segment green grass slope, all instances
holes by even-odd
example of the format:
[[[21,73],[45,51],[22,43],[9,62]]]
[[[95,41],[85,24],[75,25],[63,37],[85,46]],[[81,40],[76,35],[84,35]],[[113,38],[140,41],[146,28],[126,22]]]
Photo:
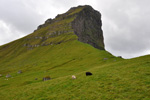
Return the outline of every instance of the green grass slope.
[[[79,8],[69,12],[66,17],[64,14],[57,16],[53,23],[45,25],[37,30],[31,34],[27,36],[0,47],[0,74],[3,76],[0,76],[0,100],[115,100],[150,100],[150,55],[137,58],[126,60],[119,58],[115,57],[106,51],[97,49],[88,44],[82,43],[77,40],[77,36],[74,34],[70,24],[76,16],[74,15],[84,8],[80,7]],[[46,76],[50,76],[52,80],[44,81],[41,80]],[[91,76],[86,76],[85,72],[89,71],[94,74]],[[72,75],[76,75],[77,79],[73,80],[71,77]],[[12,77],[8,78],[4,77],[9,73]],[[22,70],[21,74],[16,73],[20,70]],[[62,17],[64,16],[67,18]]]
[[[69,77],[71,80],[71,75],[76,74],[74,75],[79,75],[84,72],[100,65],[102,66],[103,65],[112,63],[116,62],[113,60],[117,60],[119,61],[122,59],[113,57],[112,55],[105,51],[96,49],[91,46],[87,44],[82,43],[76,40],[72,40],[74,41],[66,42],[56,45],[52,45],[40,47],[34,49],[22,54],[11,60],[10,61],[1,63],[0,73],[4,76],[0,77],[0,98],[4,98],[5,96],[5,100],[13,98],[14,100],[17,99],[23,100],[24,99],[30,99],[30,97],[26,96],[24,97],[19,94],[21,93],[25,94],[24,93],[26,90],[19,90],[25,88],[27,89],[26,86],[27,86],[31,86],[29,89],[29,87],[26,93],[29,93],[31,97],[34,95],[30,94],[30,92],[34,92],[34,90],[32,90],[32,85],[36,87],[34,88],[41,86],[41,84],[49,84],[48,82],[44,82],[43,83],[42,78],[46,76],[49,76],[53,79],[48,81],[51,82],[55,82],[52,84],[56,84],[57,82],[54,81],[58,81],[59,84],[59,80],[64,80]],[[7,80],[5,80],[5,75],[9,73],[12,77]],[[17,71],[22,69],[23,73],[18,75]],[[109,58],[105,62],[104,58]],[[36,81],[35,78],[39,78]],[[37,96],[39,95],[37,94],[33,94]],[[35,97],[36,100],[39,97]],[[52,91],[57,93],[57,91]],[[9,94],[6,96],[7,92]],[[41,90],[43,90],[42,87]],[[16,96],[18,95],[19,97]]]
[[[81,43],[75,40],[75,41],[65,43],[58,45],[54,47],[48,46],[43,47],[42,51],[40,54],[45,56],[40,56],[38,51],[34,51],[29,53],[31,58],[25,59],[24,60],[26,64],[22,63],[22,66],[20,66],[15,70],[11,72],[12,78],[8,78],[8,80],[5,80],[5,76],[0,77],[0,98],[3,98],[5,100],[71,100],[112,100],[116,99],[117,100],[149,100],[150,98],[150,56],[145,56],[137,58],[126,60],[119,58],[114,57],[105,51],[96,49],[86,44]],[[45,76],[49,76],[53,79],[43,82],[41,79]],[[91,76],[85,76],[86,70],[91,72],[94,74]],[[78,79],[74,80],[71,77],[72,75],[76,75]],[[24,72],[21,74],[17,74],[17,70],[21,70],[20,69]],[[20,61],[18,59],[18,65],[20,64],[21,58]],[[103,58],[108,58],[108,60],[104,60]],[[35,80],[36,77],[39,80]]]
[[[66,17],[64,20],[63,15],[55,18],[51,24],[47,23],[44,24],[43,27],[39,28],[32,33],[27,36],[2,46],[0,46],[0,64],[1,68],[0,73],[7,73],[16,70],[21,67],[21,69],[23,65],[24,67],[29,65],[30,66],[34,66],[34,63],[39,63],[43,61],[43,60],[39,58],[44,57],[45,57],[46,60],[46,57],[51,50],[55,50],[53,47],[58,47],[57,45],[63,44],[64,43],[71,42],[75,40],[77,40],[77,36],[74,33],[72,28],[70,24],[74,19],[77,16],[69,15],[64,17]],[[77,12],[81,10],[81,8],[74,10],[74,12]],[[55,54],[55,52],[53,51],[54,53],[52,54]],[[32,60],[33,58],[34,60],[34,61]],[[29,67],[25,67],[27,68]]]

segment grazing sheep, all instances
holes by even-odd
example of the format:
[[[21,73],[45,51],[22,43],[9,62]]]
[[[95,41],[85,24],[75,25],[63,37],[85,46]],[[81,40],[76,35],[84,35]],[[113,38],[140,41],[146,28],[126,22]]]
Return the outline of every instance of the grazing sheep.
[[[45,76],[47,77],[43,77],[43,81],[46,81],[51,79],[50,76]]]
[[[2,77],[2,74],[0,74],[0,77]]]
[[[86,72],[86,76],[89,76],[93,74],[90,72]]]
[[[72,75],[72,79],[76,79],[76,76],[74,75]]]

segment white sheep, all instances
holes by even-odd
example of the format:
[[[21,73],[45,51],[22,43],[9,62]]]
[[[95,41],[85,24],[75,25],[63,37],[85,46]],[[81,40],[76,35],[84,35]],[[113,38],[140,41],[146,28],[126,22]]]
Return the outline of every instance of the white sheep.
[[[76,76],[74,75],[72,75],[72,79],[76,79]]]

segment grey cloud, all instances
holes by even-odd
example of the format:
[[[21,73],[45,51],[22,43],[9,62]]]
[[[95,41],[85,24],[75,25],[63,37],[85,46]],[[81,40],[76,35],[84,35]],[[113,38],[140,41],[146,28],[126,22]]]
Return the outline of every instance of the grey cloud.
[[[131,1],[126,1],[124,2],[120,0],[120,1],[115,2],[111,2],[113,3],[103,11],[103,17],[105,17],[103,21],[103,28],[104,32],[106,49],[112,53],[113,53],[116,55],[121,55],[125,57],[127,57],[126,54],[129,57],[136,56],[134,55],[140,56],[137,54],[141,54],[143,55],[147,53],[148,52],[145,52],[150,50],[149,44],[150,46],[150,38],[149,40],[150,34],[150,27],[149,29],[150,23],[148,23],[150,20],[150,9],[149,11],[150,7],[145,5],[150,1],[144,0],[142,2],[137,0]]]
[[[12,26],[2,21],[0,21],[0,45],[3,44],[8,43],[6,42],[11,41],[21,37],[24,36],[23,33],[11,27]],[[14,35],[14,33],[15,33],[15,34]]]
[[[6,22],[7,23],[8,23],[14,27],[18,30],[23,32],[28,33],[32,30],[34,29],[37,24],[38,23],[39,23],[42,18],[42,16],[41,16],[37,13],[33,10],[35,9],[30,9],[29,7],[25,6],[23,2],[21,2],[18,0],[8,0],[10,1],[5,0],[1,0],[0,3],[0,19]]]

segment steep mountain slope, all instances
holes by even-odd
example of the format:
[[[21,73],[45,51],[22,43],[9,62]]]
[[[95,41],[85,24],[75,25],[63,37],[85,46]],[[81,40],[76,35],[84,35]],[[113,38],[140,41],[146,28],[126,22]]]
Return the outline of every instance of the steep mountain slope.
[[[52,48],[56,46],[62,46],[59,44],[64,44],[69,42],[71,43],[78,40],[82,42],[90,44],[95,47],[104,50],[103,35],[101,28],[101,25],[100,14],[91,7],[89,6],[80,6],[78,7],[72,8],[67,12],[63,14],[59,15],[54,19],[48,19],[44,24],[39,26],[37,30],[36,30],[31,34],[25,37],[0,47],[0,63],[2,67],[0,72],[3,74],[9,72],[8,67],[11,67],[12,70],[19,66],[22,67],[25,62],[26,59],[32,59],[32,55],[33,56],[38,59],[39,59],[43,56],[43,57],[47,55],[41,55],[40,54],[45,50],[41,51],[37,51],[46,48],[51,48],[50,50],[54,50]],[[35,55],[31,54],[35,51],[40,53]],[[47,51],[48,54],[51,51]],[[78,22],[80,21],[81,23]],[[61,51],[64,52],[66,51]]]
[[[105,51],[103,39],[103,33],[101,29],[101,16],[99,12],[95,11],[92,7],[88,6],[78,6],[71,9],[65,13],[60,15],[57,15],[55,19],[48,19],[44,24],[39,26],[33,33],[27,36],[0,47],[0,74],[3,74],[0,77],[0,99],[7,100],[68,100],[72,99],[77,100],[93,100],[100,99],[104,100],[113,99],[129,99],[133,100],[142,99],[149,100],[150,96],[150,76],[149,78],[150,72],[150,56],[146,56],[128,60],[125,60],[121,58],[115,57],[106,51]],[[53,79],[46,81],[42,81],[42,77],[49,76]],[[84,76],[86,71],[89,71],[93,73],[93,75],[88,77]],[[77,79],[72,81],[71,77],[72,75],[76,75]],[[9,78],[4,77],[8,74],[12,76]],[[20,74],[16,73],[20,70],[23,72]]]

